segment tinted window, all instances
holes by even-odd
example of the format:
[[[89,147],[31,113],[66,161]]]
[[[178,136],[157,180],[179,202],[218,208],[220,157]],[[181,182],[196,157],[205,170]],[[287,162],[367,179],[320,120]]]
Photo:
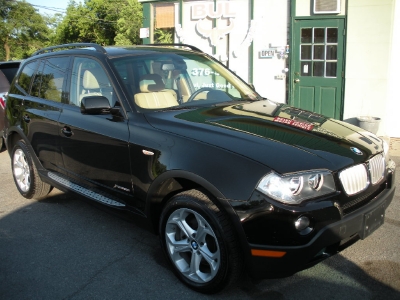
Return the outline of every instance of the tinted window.
[[[69,57],[57,57],[53,58],[50,58],[42,62],[35,77],[31,95],[53,101],[61,102],[64,82],[66,81],[67,72],[69,64]]]
[[[18,84],[28,95],[31,82],[33,75],[36,70],[38,63],[38,61],[33,61],[24,66],[24,67],[19,77],[18,82]]]

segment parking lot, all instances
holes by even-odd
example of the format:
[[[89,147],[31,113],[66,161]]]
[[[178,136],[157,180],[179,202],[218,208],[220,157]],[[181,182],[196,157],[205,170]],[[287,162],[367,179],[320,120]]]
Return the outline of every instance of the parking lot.
[[[0,155],[0,299],[190,299],[378,299],[400,299],[400,142],[393,142],[391,152],[396,164],[397,189],[395,198],[387,211],[385,224],[371,236],[312,268],[301,272],[289,278],[266,280],[256,283],[246,280],[234,287],[212,296],[198,294],[188,289],[176,279],[163,256],[158,237],[139,227],[126,216],[105,209],[74,194],[53,190],[47,199],[42,201],[28,200],[20,196],[13,182],[8,153],[3,150]]]

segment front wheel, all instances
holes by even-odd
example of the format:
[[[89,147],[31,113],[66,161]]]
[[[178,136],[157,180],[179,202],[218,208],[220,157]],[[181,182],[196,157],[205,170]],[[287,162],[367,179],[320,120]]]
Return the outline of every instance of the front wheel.
[[[240,274],[242,266],[242,260],[235,235],[226,214],[222,211],[204,194],[196,190],[192,190],[175,195],[166,205],[161,216],[160,229],[161,243],[168,259],[171,263],[175,273],[179,279],[192,289],[204,293],[216,293],[227,285],[236,281]]]
[[[22,196],[29,199],[33,198],[38,199],[44,198],[52,190],[52,186],[42,181],[34,164],[32,160],[31,155],[27,147],[23,141],[18,141],[14,147],[12,153],[12,160],[11,160],[13,176],[15,183],[18,189]]]

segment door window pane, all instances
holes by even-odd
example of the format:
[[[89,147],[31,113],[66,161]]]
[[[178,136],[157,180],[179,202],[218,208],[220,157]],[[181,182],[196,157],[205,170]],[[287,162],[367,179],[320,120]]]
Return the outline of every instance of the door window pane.
[[[337,77],[337,62],[327,62],[326,65],[326,76],[329,77]]]
[[[309,62],[301,62],[301,76],[311,76],[311,61],[307,61]]]
[[[66,80],[66,76],[69,64],[69,57],[56,57],[47,59],[43,72],[41,85],[40,92],[40,97],[57,102],[61,102],[64,81]]]
[[[36,74],[34,77],[32,84],[30,95],[37,97],[40,97],[41,79],[42,81],[43,70],[45,62],[45,60],[41,60]]]
[[[324,43],[325,41],[325,28],[314,28],[314,43]]]
[[[29,93],[29,90],[32,78],[33,75],[36,70],[38,62],[37,60],[26,65],[22,71],[18,80],[18,85],[27,93]]]
[[[326,59],[329,60],[336,60],[337,58],[337,45],[329,45],[327,46],[326,47],[327,51],[326,52]]]
[[[312,29],[310,28],[304,28],[302,29],[301,30],[301,43],[311,43],[312,41]]]
[[[71,80],[70,95],[69,104],[73,105],[80,106],[81,102],[84,97],[97,96],[103,96],[107,98],[112,108],[115,104],[116,100],[112,86],[102,66],[95,60],[83,57],[78,57],[74,59]]]
[[[326,48],[322,45],[314,45],[314,55],[313,59],[319,60],[323,60],[325,57],[324,48]]]
[[[313,67],[313,76],[316,77],[324,77],[324,62],[314,62]]]
[[[310,59],[311,59],[311,52],[312,50],[311,45],[301,45],[301,60]]]
[[[327,43],[337,43],[338,41],[338,29],[336,28],[327,28]]]

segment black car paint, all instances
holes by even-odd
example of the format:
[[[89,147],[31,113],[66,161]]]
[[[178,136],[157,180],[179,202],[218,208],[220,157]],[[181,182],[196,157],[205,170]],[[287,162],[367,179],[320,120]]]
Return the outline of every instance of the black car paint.
[[[155,112],[143,112],[135,108],[126,91],[117,81],[118,75],[110,77],[121,106],[119,114],[89,115],[81,113],[79,107],[70,107],[63,103],[55,105],[52,101],[33,99],[14,88],[9,101],[13,116],[23,116],[22,120],[10,117],[7,132],[7,142],[10,146],[19,138],[23,138],[39,159],[34,159],[43,179],[61,189],[65,188],[47,178],[47,170],[53,170],[70,177],[75,181],[114,195],[126,205],[126,209],[146,218],[153,229],[158,228],[158,218],[164,201],[186,187],[195,187],[207,191],[229,215],[241,243],[244,256],[249,266],[248,272],[254,277],[267,277],[279,275],[277,269],[283,269],[282,275],[287,275],[306,267],[336,252],[339,248],[341,240],[350,238],[361,229],[344,234],[332,234],[331,226],[352,218],[351,214],[344,216],[339,207],[358,197],[346,197],[340,183],[336,182],[338,192],[315,201],[311,200],[295,206],[286,205],[270,199],[255,189],[260,179],[272,170],[284,174],[301,170],[324,169],[332,170],[336,176],[341,169],[363,162],[372,156],[383,151],[380,141],[368,133],[357,133],[358,128],[342,122],[313,115],[282,104],[272,110],[266,109],[271,103],[267,100],[253,101],[251,110],[246,109],[246,104],[222,104],[211,107],[196,107],[179,110],[167,110]],[[341,127],[341,135],[325,129],[308,131],[273,121],[276,116],[308,122],[317,117],[320,127]],[[376,205],[375,197],[385,193],[384,206],[388,206],[395,189],[390,184],[394,175],[389,173],[388,180],[377,186],[369,187],[367,202]],[[303,236],[296,231],[293,224],[298,217],[306,214],[313,221],[314,230],[311,234]],[[289,254],[284,258],[263,258],[251,256],[250,248],[286,250]],[[91,52],[91,57],[96,57],[110,75],[117,74],[104,55]],[[60,51],[60,55],[82,55],[82,50],[68,50],[68,52]],[[349,147],[358,147],[364,155],[356,155]],[[128,50],[120,50],[119,55],[131,55]],[[332,246],[330,250],[318,255],[327,245]],[[372,205],[367,205],[362,210],[370,210]],[[69,82],[64,87],[67,96]],[[257,110],[252,106],[260,104]],[[388,167],[386,173],[393,172]]]

